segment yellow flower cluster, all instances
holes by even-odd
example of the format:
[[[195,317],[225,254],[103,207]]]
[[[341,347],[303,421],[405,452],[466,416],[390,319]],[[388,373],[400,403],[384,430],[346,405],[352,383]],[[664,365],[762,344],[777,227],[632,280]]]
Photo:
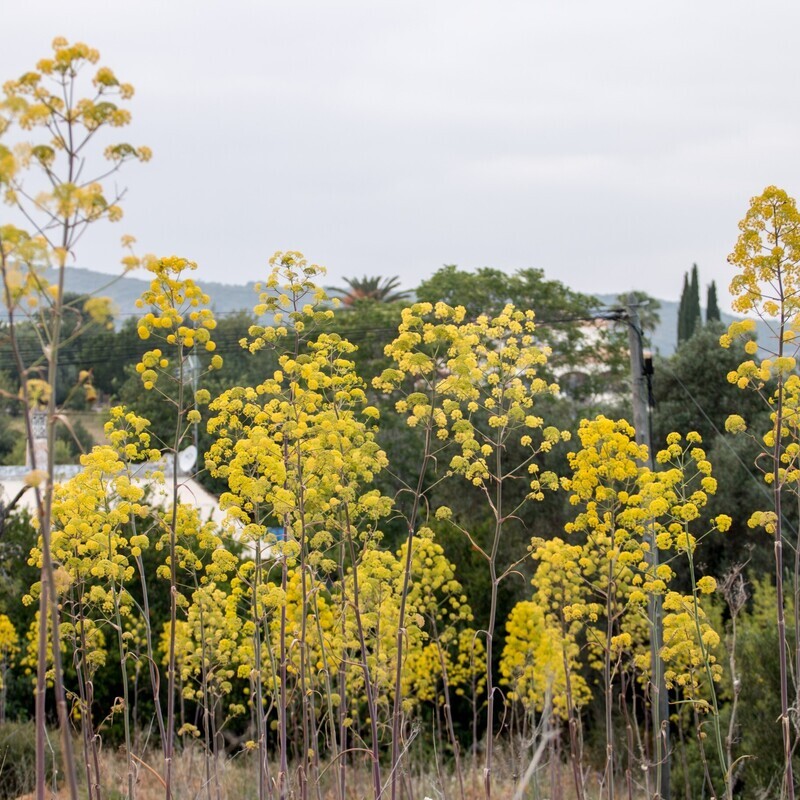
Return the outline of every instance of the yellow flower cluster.
[[[574,709],[589,695],[579,671],[579,642],[586,641],[588,665],[603,669],[607,681],[624,668],[645,676],[650,670],[649,629],[646,618],[648,596],[665,594],[665,644],[662,656],[669,665],[669,684],[681,687],[688,698],[696,699],[706,670],[720,674],[712,651],[720,639],[704,617],[697,595],[714,593],[717,582],[709,575],[695,581],[693,554],[699,537],[692,531],[716,486],[699,434],[671,434],[656,459],[661,467],[656,473],[643,466],[648,454],[645,448],[636,444],[632,427],[623,420],[613,421],[602,416],[581,422],[578,435],[582,448],[568,456],[573,476],[562,481],[578,511],[565,530],[580,542],[532,540],[532,555],[537,564],[533,582],[535,592],[532,600],[509,621],[509,632],[515,631],[504,654],[506,680],[540,709],[548,682],[569,681]],[[653,540],[659,549],[686,558],[695,592],[685,597],[667,590],[673,574],[673,559],[654,568],[650,553]],[[561,667],[548,652],[537,657],[540,636],[561,642]],[[711,522],[710,531],[727,531],[732,520],[721,514]],[[528,615],[527,646],[520,623]],[[523,683],[513,684],[512,675]],[[559,714],[570,710],[561,705]]]
[[[592,696],[585,679],[578,670],[579,647],[573,637],[552,621],[552,614],[546,612],[536,601],[521,601],[512,610],[506,624],[507,637],[500,664],[502,682],[510,688],[509,698],[521,702],[526,709],[532,708],[542,712],[547,701],[552,702],[553,710],[559,717],[566,719],[569,713],[568,705],[571,701],[574,708],[581,708]]]
[[[151,437],[148,429],[150,424],[149,420],[139,416],[132,411],[127,411],[124,406],[111,407],[108,420],[104,426],[104,433],[110,445],[123,460],[130,462],[159,459],[160,451],[155,448],[151,448]]]
[[[304,573],[296,567],[289,568],[283,590],[280,584],[279,560],[270,558],[266,582],[257,586],[254,575],[267,564],[252,561],[249,553],[240,563],[232,559],[225,567],[238,570],[228,589],[214,580],[205,583],[198,575],[198,588],[185,600],[185,617],[176,625],[177,647],[184,696],[201,701],[208,692],[215,704],[230,696],[238,680],[246,679],[251,686],[258,674],[267,696],[279,699],[281,637],[294,644],[287,653],[287,678],[293,682],[303,680],[323,716],[328,695],[334,709],[343,699],[330,691],[331,675],[345,672],[348,709],[365,701],[364,673],[359,661],[366,659],[378,697],[378,709],[386,723],[392,705],[397,654],[396,642],[405,549],[393,553],[367,548],[355,568],[349,568],[343,583],[331,584],[324,574],[312,569]],[[472,616],[454,567],[425,530],[415,542],[413,557],[413,590],[409,596],[406,630],[408,646],[404,650],[403,690],[408,711],[422,702],[442,702],[443,680],[458,696],[482,687],[486,653],[475,631],[465,625]],[[162,632],[160,648],[165,664],[169,645],[169,625]],[[358,617],[353,602],[357,580],[359,588]],[[361,649],[359,630],[363,633],[366,652]],[[229,713],[240,713],[236,705],[227,707]],[[194,567],[183,562],[180,566],[190,572]],[[269,634],[265,642],[260,640],[263,629]],[[218,548],[213,554],[228,552]]]
[[[664,615],[663,636],[664,645],[661,651],[661,657],[667,666],[664,674],[668,689],[679,687],[686,697],[699,700],[702,706],[702,686],[710,671],[714,682],[722,678],[722,667],[718,664],[714,650],[720,643],[720,637],[707,620],[707,615],[694,595],[685,596],[675,592],[668,592],[664,600]]]
[[[46,240],[42,237],[33,237],[26,232],[12,225],[1,225],[0,230],[0,246],[3,250],[5,265],[3,273],[3,301],[8,313],[29,315],[37,309],[47,305],[47,299],[52,297],[50,284],[44,277],[44,271],[49,264],[49,256]],[[2,163],[3,148],[0,144],[0,188],[3,184]]]
[[[684,439],[677,433],[671,433],[667,440],[667,447],[657,453],[656,461],[663,466],[662,471],[642,476],[642,492],[649,505],[649,510],[654,519],[655,540],[660,551],[674,550],[679,553],[693,553],[696,546],[696,537],[689,532],[689,524],[699,519],[708,502],[708,497],[716,493],[717,483],[711,474],[712,468],[701,446],[701,437],[695,432],[690,432]],[[725,531],[730,527],[731,519],[725,515],[720,515],[712,524],[712,530]]]
[[[73,115],[72,122],[80,122],[90,133],[104,125],[121,128],[130,122],[130,112],[113,102],[112,97],[117,96],[123,100],[128,100],[135,94],[131,84],[120,82],[110,67],[99,67],[91,79],[94,97],[77,100],[72,107],[72,97],[62,90],[77,80],[79,74],[87,64],[96,64],[100,56],[97,50],[79,42],[71,44],[61,36],[52,40],[53,56],[38,61],[36,71],[24,73],[19,79],[7,82],[3,87],[9,104],[22,128],[30,129],[38,125],[46,125],[54,114],[63,120],[68,111]],[[147,160],[149,152],[139,155],[135,150],[130,156]],[[57,139],[53,142],[57,148],[64,148],[66,143]],[[47,88],[45,79],[52,79],[54,91]]]
[[[348,357],[354,346],[336,336],[322,335],[297,357],[285,355],[279,359],[280,370],[256,387],[237,387],[225,391],[209,406],[214,414],[207,426],[215,438],[205,459],[210,473],[226,480],[230,489],[220,499],[232,518],[244,525],[246,536],[264,536],[266,525],[252,526],[252,515],[281,521],[289,514],[293,524],[307,531],[311,527],[328,530],[326,519],[337,514],[343,503],[351,504],[351,513],[357,518],[376,520],[388,513],[390,501],[373,490],[361,492],[360,487],[369,483],[387,463],[386,455],[378,446],[369,425],[376,411],[367,405],[363,386]]]
[[[284,252],[278,251],[270,258],[271,272],[266,284],[256,284],[255,288],[258,295],[258,303],[253,310],[257,317],[272,316],[271,324],[258,324],[251,326],[248,332],[250,338],[243,338],[239,344],[251,352],[256,352],[268,346],[273,346],[282,338],[292,333],[299,338],[305,338],[315,328],[332,319],[334,312],[330,306],[336,302],[330,299],[325,291],[315,283],[315,278],[325,275],[325,268],[307,262],[302,253],[291,251]]]
[[[136,303],[139,308],[152,308],[141,319],[137,328],[140,339],[147,340],[153,335],[177,350],[177,368],[181,369],[189,353],[197,346],[202,346],[208,353],[217,349],[211,333],[217,327],[212,311],[207,307],[210,299],[192,279],[181,277],[185,271],[196,269],[197,264],[175,256],[148,262],[147,267],[154,275],[149,288]],[[170,359],[159,347],[145,352],[136,367],[146,390],[153,389],[161,375],[169,375]],[[218,354],[211,357],[209,369],[218,369],[222,367],[222,358]]]
[[[16,150],[16,163],[7,163],[2,170],[1,180],[7,184],[6,200],[15,203],[28,195],[15,180],[20,167],[25,168],[35,165],[45,173],[52,190],[39,193],[35,200],[36,209],[74,226],[82,225],[103,218],[116,222],[123,215],[115,194],[111,200],[99,180],[76,179],[71,168],[61,174],[56,163],[61,156],[73,163],[84,156],[83,146],[102,127],[123,127],[129,124],[132,114],[115,100],[129,100],[133,94],[133,86],[120,82],[109,68],[103,67],[96,71],[86,97],[80,97],[80,76],[85,65],[97,63],[100,53],[82,43],[70,44],[58,37],[53,43],[53,56],[39,61],[37,69],[4,84],[5,109],[22,130],[45,128],[49,137],[45,143],[21,143]],[[113,163],[112,171],[128,160],[148,161],[152,155],[149,148],[120,143],[105,148],[105,157]],[[62,252],[60,258],[63,265],[66,253]],[[10,161],[6,150],[3,161]]]
[[[185,620],[178,620],[176,627],[176,661],[179,665],[183,697],[197,701],[212,710],[221,699],[232,692],[238,664],[237,657],[242,626],[242,620],[232,599],[236,596],[220,588],[212,582],[197,589],[192,593]],[[162,633],[160,645],[164,664],[168,664],[169,640],[169,623]],[[228,706],[228,712],[244,710]]]
[[[535,591],[531,600],[521,602],[513,609],[506,626],[508,635],[500,663],[502,681],[524,706],[541,710],[548,698],[552,701],[554,713],[563,718],[586,704],[591,697],[589,686],[580,671],[580,637],[586,626],[597,622],[601,611],[600,605],[591,601],[586,576],[593,572],[594,562],[585,557],[585,547],[556,538],[548,540],[535,538],[532,542],[531,553],[537,565],[532,582]]]
[[[114,594],[134,576],[130,558],[148,545],[147,536],[128,537],[128,525],[134,517],[143,518],[150,513],[149,506],[143,502],[144,490],[131,480],[124,463],[113,446],[97,446],[89,453],[81,457],[82,471],[68,482],[56,487],[53,501],[51,550],[65,577],[61,590],[65,592],[75,585],[90,585],[84,598],[88,603],[99,606],[106,615],[114,610]],[[34,547],[30,559],[32,564],[41,565],[41,551]],[[32,595],[37,596],[40,587],[36,584],[32,589]]]
[[[52,509],[51,553],[56,565],[55,583],[64,617],[61,624],[63,647],[70,646],[89,676],[106,661],[107,652],[104,628],[110,624],[116,631],[116,636],[127,642],[138,624],[133,600],[128,589],[135,576],[135,563],[150,543],[150,538],[137,527],[153,513],[142,487],[131,476],[126,462],[150,457],[149,436],[145,430],[148,421],[116,407],[106,428],[111,443],[95,447],[81,458],[82,470],[68,482],[55,486]],[[35,663],[36,620],[28,632],[29,644],[26,665],[31,669]],[[41,567],[42,553],[40,544],[31,550],[29,563]],[[42,590],[38,581],[22,601],[29,605]]]
[[[573,477],[563,483],[570,492],[570,503],[582,508],[565,528],[568,533],[583,533],[593,552],[587,555],[598,560],[602,575],[607,568],[612,575],[614,585],[632,585],[633,571],[643,563],[648,546],[643,536],[648,515],[638,491],[638,483],[643,471],[641,464],[647,457],[646,448],[636,444],[633,428],[624,420],[614,421],[601,415],[594,420],[582,420],[578,433],[582,449],[568,455]]]
[[[295,253],[280,253],[272,258],[273,273],[261,293],[257,315],[273,314],[272,326],[254,326],[242,344],[254,352],[292,335],[274,373],[254,387],[231,387],[211,402],[208,429],[214,439],[204,461],[210,473],[228,483],[221,502],[246,549],[237,565],[231,562],[231,598],[244,617],[237,638],[230,633],[224,640],[237,641],[231,664],[239,679],[249,679],[253,703],[257,694],[277,700],[281,687],[281,652],[285,652],[287,678],[315,708],[320,720],[342,704],[353,710],[368,701],[368,690],[382,725],[388,723],[394,698],[398,654],[397,644],[406,549],[393,553],[378,548],[380,521],[391,511],[392,501],[370,486],[388,460],[376,442],[373,424],[379,413],[368,402],[364,384],[355,372],[352,355],[356,347],[337,335],[324,333],[309,338],[310,330],[330,318],[326,297],[312,282],[321,270]],[[445,683],[457,695],[480,690],[487,662],[482,641],[469,626],[472,615],[454,569],[429,529],[419,530],[413,541],[412,580],[405,606],[402,684],[406,712],[421,702],[442,702]],[[191,659],[197,664],[198,634],[183,631]],[[297,644],[284,651],[280,642]],[[345,682],[332,686],[336,674]],[[292,702],[304,702],[294,692]]]
[[[16,629],[8,616],[4,614],[0,614],[0,694],[6,689],[6,677],[13,665],[20,651],[19,638]]]
[[[734,310],[760,316],[771,331],[771,340],[761,343],[760,349],[751,337],[745,344],[746,353],[754,357],[744,361],[728,375],[728,381],[742,388],[755,390],[770,408],[771,429],[766,431],[760,439],[754,435],[771,467],[761,470],[767,483],[776,484],[775,490],[779,493],[785,488],[795,491],[800,479],[797,456],[800,452],[800,377],[797,373],[798,334],[800,330],[800,215],[794,199],[775,186],[769,186],[759,196],[752,198],[747,214],[740,223],[740,235],[728,262],[739,269],[730,285]],[[735,338],[751,336],[756,325],[751,319],[732,324],[720,343],[727,348]],[[763,527],[771,536],[777,533],[777,518],[772,511],[755,513],[749,523],[751,527]],[[741,415],[730,415],[725,428],[732,433],[745,433],[749,428]]]
[[[783,312],[791,327],[795,328],[800,307],[800,273],[796,268],[800,260],[800,216],[795,201],[785,191],[774,186],[768,186],[760,196],[752,198],[749,210],[739,226],[741,232],[728,261],[739,270],[730,284],[734,310],[741,313],[756,312],[759,316],[776,317]]]
[[[374,389],[386,393],[395,392],[410,384],[412,388],[395,404],[398,412],[405,415],[409,427],[424,426],[436,440],[452,439],[461,451],[451,458],[450,469],[477,486],[484,486],[492,479],[493,455],[513,441],[531,453],[524,464],[531,476],[529,499],[543,499],[543,490],[557,488],[557,478],[550,472],[541,473],[532,455],[550,451],[557,442],[568,439],[570,434],[544,425],[542,418],[532,413],[535,396],[556,392],[558,387],[539,378],[536,373],[547,361],[548,350],[536,345],[533,311],[519,311],[509,304],[495,319],[480,315],[476,321],[467,321],[465,309],[441,303],[417,303],[404,310],[396,339],[384,351],[396,363],[373,380]],[[476,425],[478,418],[485,419],[486,428]]]

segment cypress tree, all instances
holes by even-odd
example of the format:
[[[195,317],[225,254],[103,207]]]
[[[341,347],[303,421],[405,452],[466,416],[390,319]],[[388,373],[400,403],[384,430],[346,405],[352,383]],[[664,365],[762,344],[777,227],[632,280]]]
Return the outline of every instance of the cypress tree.
[[[707,292],[706,317],[706,324],[710,323],[713,321],[721,321],[721,315],[718,303],[715,281],[712,281],[708,287]]]
[[[686,317],[686,339],[689,339],[702,324],[702,319],[700,303],[699,284],[697,264],[693,264],[691,275],[689,299],[688,298]]]
[[[677,341],[678,345],[682,344],[688,337],[686,332],[687,330],[686,321],[689,295],[690,287],[689,289],[688,273],[684,273],[684,278],[683,287],[679,303],[678,316]]]

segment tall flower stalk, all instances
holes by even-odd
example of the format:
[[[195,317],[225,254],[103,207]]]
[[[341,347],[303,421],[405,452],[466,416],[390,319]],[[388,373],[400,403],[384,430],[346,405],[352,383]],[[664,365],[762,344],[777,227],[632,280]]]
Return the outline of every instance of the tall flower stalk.
[[[730,382],[742,388],[756,391],[769,408],[772,425],[759,442],[770,466],[761,470],[772,491],[772,508],[752,515],[750,527],[762,527],[772,538],[774,547],[780,688],[780,721],[784,751],[783,796],[794,800],[795,790],[792,757],[796,744],[795,724],[792,718],[800,693],[800,684],[790,700],[790,667],[786,635],[783,513],[786,493],[797,494],[798,409],[800,405],[800,378],[796,373],[798,341],[800,330],[800,216],[794,199],[775,186],[770,186],[751,200],[750,207],[739,225],[741,233],[728,260],[738,271],[729,285],[735,311],[760,317],[771,332],[770,340],[757,344],[753,338],[746,342],[745,349],[753,358],[744,362],[727,376]],[[727,334],[721,337],[721,346],[728,347],[733,338],[751,333],[756,325],[752,319],[732,323]],[[800,620],[796,601],[793,610],[795,635],[794,671],[800,666]],[[746,431],[746,422],[737,414],[728,419],[726,427],[733,432]],[[795,558],[794,589],[796,600],[800,589],[800,560]],[[800,539],[795,542],[796,553],[800,553]]]
[[[324,294],[312,282],[319,269],[308,265],[298,253],[285,253],[273,257],[274,270],[261,295],[257,314],[274,313],[275,326],[253,326],[243,344],[253,352],[272,346],[280,352],[274,374],[256,387],[239,387],[226,391],[211,404],[215,415],[208,428],[216,437],[205,462],[211,473],[227,480],[230,489],[222,499],[232,518],[244,526],[245,535],[257,542],[266,540],[280,563],[280,595],[273,593],[278,621],[279,679],[274,686],[281,696],[281,715],[278,721],[281,769],[279,796],[287,793],[285,773],[288,768],[288,681],[293,675],[299,689],[301,747],[300,796],[308,797],[309,779],[316,774],[316,711],[312,704],[311,677],[308,647],[310,635],[309,618],[314,608],[312,570],[340,574],[340,595],[348,601],[341,614],[353,613],[370,725],[371,768],[375,797],[382,793],[378,703],[363,618],[359,565],[363,553],[376,539],[375,524],[389,512],[390,502],[377,491],[362,489],[386,463],[385,455],[376,445],[368,424],[378,413],[366,403],[365,393],[348,357],[354,347],[334,334],[322,334],[310,339],[307,332],[329,317]],[[287,596],[294,573],[299,575],[300,603],[297,669],[291,664]],[[277,523],[283,530],[280,542],[269,529]],[[325,657],[335,664],[340,656],[333,647]],[[346,725],[341,726],[342,739],[347,735]],[[339,563],[330,556],[339,552]],[[254,597],[261,591],[255,582]]]
[[[507,520],[515,517],[526,502],[541,499],[546,488],[558,488],[556,475],[541,471],[535,457],[568,435],[545,425],[532,411],[536,395],[555,392],[557,388],[536,375],[547,360],[547,351],[535,345],[533,311],[522,312],[509,305],[495,319],[483,316],[474,321],[465,321],[465,308],[439,304],[419,303],[404,311],[398,336],[386,351],[396,362],[397,368],[386,370],[373,385],[384,392],[400,388],[408,376],[416,388],[397,404],[398,411],[406,414],[409,426],[424,426],[427,443],[433,433],[440,440],[452,440],[456,451],[450,461],[451,473],[460,475],[481,491],[494,522],[489,543],[479,543],[468,526],[453,519],[449,508],[437,509],[439,519],[450,519],[465,536],[487,565],[490,573],[489,619],[484,634],[486,645],[486,687],[487,713],[484,791],[487,798],[491,796],[496,690],[492,664],[499,585],[519,563],[500,564],[498,551]],[[396,698],[393,728],[392,797],[396,797],[400,738],[399,720],[400,710]],[[529,491],[513,509],[506,506],[508,484],[528,475]],[[505,454],[510,443],[523,447],[527,455],[513,465],[507,465]],[[413,541],[415,524],[409,524],[409,552]],[[402,654],[402,640],[398,638],[398,652]],[[401,629],[405,620],[401,607]],[[398,657],[398,676],[402,667]]]
[[[137,302],[138,307],[150,309],[140,319],[137,330],[141,340],[155,339],[160,345],[145,352],[136,367],[145,390],[159,392],[166,403],[172,407],[174,423],[174,435],[171,442],[166,443],[165,454],[171,457],[171,509],[163,522],[168,534],[168,562],[170,593],[170,625],[167,679],[167,709],[165,729],[166,740],[164,748],[166,793],[168,799],[172,797],[176,711],[175,707],[177,667],[175,656],[178,598],[177,562],[176,555],[178,528],[180,472],[178,454],[193,425],[201,416],[196,408],[197,398],[191,397],[186,385],[189,360],[198,346],[211,355],[216,348],[212,335],[216,322],[208,306],[210,299],[193,280],[184,276],[196,268],[196,264],[174,256],[149,262],[147,266],[153,277],[149,287]],[[214,353],[210,358],[209,370],[222,368],[222,357]],[[174,391],[163,391],[164,383],[174,385]]]
[[[42,546],[42,589],[39,614],[43,622],[50,616],[57,706],[67,766],[66,771],[71,798],[78,798],[60,656],[58,603],[51,546],[51,534],[56,415],[59,395],[59,355],[63,343],[65,269],[78,241],[90,225],[103,219],[115,221],[121,218],[120,193],[102,185],[128,160],[148,161],[150,149],[122,143],[108,145],[102,153],[106,163],[94,163],[93,142],[99,130],[127,126],[131,113],[119,103],[133,97],[133,87],[119,81],[111,68],[94,69],[100,53],[82,43],[71,44],[59,37],[53,41],[53,55],[38,62],[35,69],[5,84],[0,133],[5,133],[12,122],[23,131],[41,131],[42,138],[22,142],[12,151],[0,144],[0,177],[5,201],[14,207],[25,224],[47,248],[57,270],[56,282],[50,287],[32,271],[27,277],[43,311],[37,323],[49,390],[47,406],[47,462],[37,464],[29,428],[30,461],[49,477],[38,489],[39,523]],[[48,625],[42,623],[36,699],[37,753],[36,761],[37,799],[42,800],[45,792],[45,680]],[[19,230],[6,225],[2,230],[3,278],[8,288],[8,255],[12,253]],[[20,383],[27,382],[27,365],[22,366],[16,349]],[[93,69],[89,82],[81,74]]]

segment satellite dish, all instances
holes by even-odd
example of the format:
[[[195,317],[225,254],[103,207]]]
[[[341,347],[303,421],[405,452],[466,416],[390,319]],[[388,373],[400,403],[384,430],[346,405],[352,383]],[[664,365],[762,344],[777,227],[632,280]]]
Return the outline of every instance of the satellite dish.
[[[181,473],[185,475],[191,474],[198,458],[198,448],[194,445],[190,445],[178,453],[178,466]]]

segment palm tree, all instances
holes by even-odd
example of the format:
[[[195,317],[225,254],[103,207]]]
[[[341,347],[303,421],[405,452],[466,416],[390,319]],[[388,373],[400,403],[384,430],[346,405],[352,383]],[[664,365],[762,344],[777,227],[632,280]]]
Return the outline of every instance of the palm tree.
[[[343,278],[347,288],[334,288],[330,289],[332,295],[339,298],[345,307],[351,307],[362,301],[375,301],[381,303],[392,303],[407,299],[410,295],[410,291],[398,290],[400,279],[396,276],[384,278],[377,276],[365,276],[361,278]]]

